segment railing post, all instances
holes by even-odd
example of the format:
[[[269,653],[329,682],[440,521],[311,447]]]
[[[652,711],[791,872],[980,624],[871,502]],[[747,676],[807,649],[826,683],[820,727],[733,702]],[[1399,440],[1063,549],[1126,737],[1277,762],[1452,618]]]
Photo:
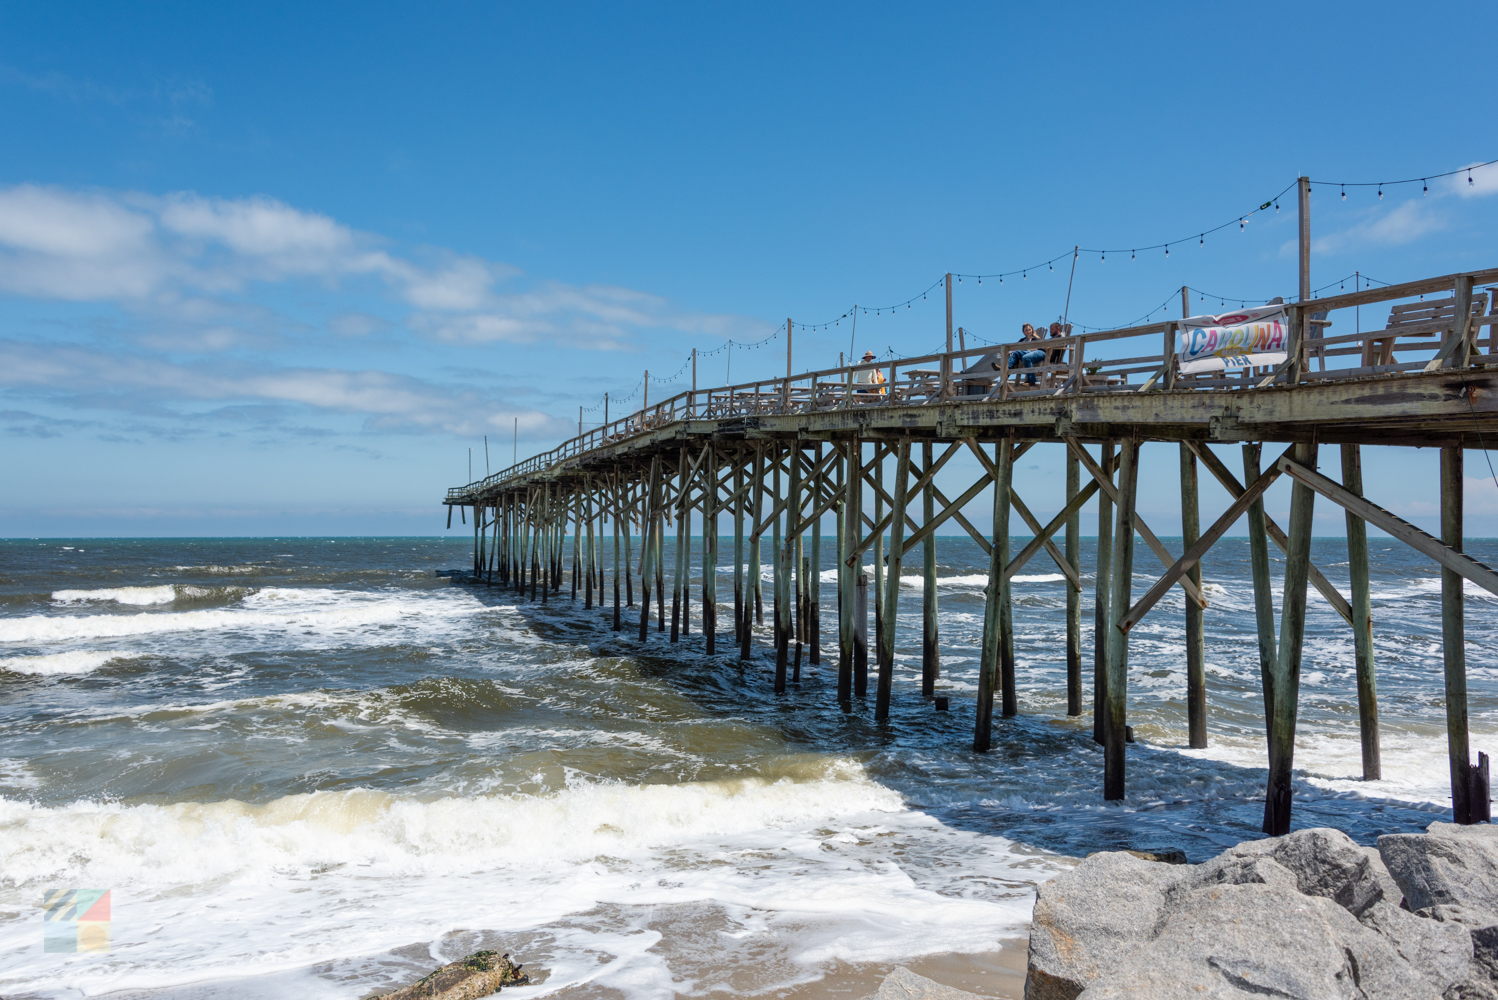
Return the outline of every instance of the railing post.
[[[1176,356],[1175,347],[1176,343],[1177,325],[1174,321],[1166,325],[1164,336],[1164,349],[1163,353],[1164,371],[1163,381],[1165,389],[1173,389],[1176,381]]]

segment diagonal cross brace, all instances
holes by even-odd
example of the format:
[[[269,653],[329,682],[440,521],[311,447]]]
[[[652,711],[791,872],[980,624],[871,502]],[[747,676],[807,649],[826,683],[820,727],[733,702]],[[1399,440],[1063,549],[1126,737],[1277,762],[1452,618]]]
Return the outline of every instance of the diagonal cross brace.
[[[1099,491],[1101,485],[1095,480],[1081,490],[1025,548],[1011,560],[1004,572],[1004,579],[1010,579],[1040,550],[1044,539],[1050,538],[1093,496]],[[1110,470],[1117,467],[1120,456],[1115,455],[1110,465]]]
[[[1041,525],[1010,485],[1009,498],[1013,509],[1019,513],[1062,572],[1080,592],[1080,576],[1077,570],[1073,568],[1048,535],[1044,534]],[[969,448],[992,477],[997,477],[991,460],[982,451],[975,439],[970,437],[964,439]],[[1024,452],[1025,448],[1017,448],[1011,457],[1011,462]]]
[[[1126,633],[1178,582],[1185,579],[1185,575],[1268,488],[1283,471],[1277,462],[1253,482],[1228,509],[1200,538],[1146,593],[1139,601],[1122,616],[1117,625],[1119,630]]]
[[[1438,562],[1443,566],[1491,593],[1498,595],[1498,572],[1467,555],[1454,549],[1415,526],[1352,492],[1317,472],[1293,461],[1286,456],[1279,460],[1275,467],[1306,486]]]
[[[1208,447],[1188,440],[1187,445],[1202,461],[1234,498],[1242,495],[1244,488],[1236,477]],[[1348,623],[1352,625],[1352,610],[1347,600],[1314,565],[1308,565],[1309,581]],[[1265,517],[1267,534],[1283,552],[1288,551],[1288,541],[1286,535],[1266,512]]]
[[[1075,437],[1067,437],[1066,441],[1069,449],[1076,455],[1083,466],[1106,493],[1114,504],[1118,504],[1117,490],[1090,455]],[[1133,520],[1135,529],[1167,569],[1175,563],[1168,551],[1136,512]],[[1207,607],[1208,603],[1195,585],[1189,578],[1182,576],[1177,581],[1190,598],[1203,608]]]

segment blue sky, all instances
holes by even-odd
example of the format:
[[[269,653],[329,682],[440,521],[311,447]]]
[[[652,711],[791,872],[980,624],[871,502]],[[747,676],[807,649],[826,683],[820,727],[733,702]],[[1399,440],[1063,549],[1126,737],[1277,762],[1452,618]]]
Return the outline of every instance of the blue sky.
[[[516,419],[521,456],[553,445],[576,427],[577,407],[630,396],[644,371],[677,372],[687,351],[768,337],[790,316],[808,324],[909,299],[945,272],[1008,272],[1081,246],[1129,249],[1184,238],[1170,253],[1081,257],[1070,316],[1093,327],[1127,322],[1175,299],[1180,285],[1250,299],[1295,291],[1293,200],[1196,242],[1198,232],[1244,215],[1304,173],[1325,181],[1374,181],[1430,175],[1498,157],[1493,70],[1465,40],[1492,37],[1498,17],[1493,5],[1159,5],[1146,12],[1115,5],[704,5],[80,4],[0,5],[0,442],[0,535],[425,533],[441,529],[440,494],[463,479],[487,432],[493,468],[507,462]],[[1314,286],[1358,272],[1391,282],[1498,263],[1498,167],[1474,175],[1384,190],[1319,188],[1313,199]],[[957,323],[994,340],[1062,311],[1067,286],[1062,268],[956,289]],[[1432,452],[1370,453],[1368,493],[1422,524],[1436,511]],[[911,308],[859,319],[857,350],[919,354],[941,342],[943,315],[937,295]],[[1498,492],[1477,452],[1469,458],[1469,534],[1498,534]],[[850,345],[848,325],[796,332],[797,368],[830,367]],[[1176,516],[1174,449],[1156,445],[1144,505],[1161,524]],[[1055,505],[1060,456],[1034,454],[1023,484],[1033,507]],[[782,371],[783,342],[732,354],[735,381]],[[702,362],[702,382],[722,380],[727,354]],[[1323,508],[1318,532],[1340,533],[1341,514]],[[977,474],[954,462],[953,485]]]

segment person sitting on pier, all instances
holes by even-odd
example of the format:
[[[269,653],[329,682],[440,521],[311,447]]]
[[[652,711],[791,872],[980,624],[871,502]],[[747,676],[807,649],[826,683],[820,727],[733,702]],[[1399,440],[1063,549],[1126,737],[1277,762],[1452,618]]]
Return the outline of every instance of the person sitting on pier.
[[[854,374],[854,381],[856,385],[870,387],[856,389],[857,394],[881,394],[885,391],[882,387],[886,380],[885,376],[878,367],[870,367],[861,369]],[[862,359],[862,364],[871,364],[877,359],[872,351],[867,351]]]
[[[1008,368],[1013,369],[1021,367],[1032,368],[1036,365],[1045,363],[1046,353],[1045,349],[1033,349],[1012,351],[1008,360]],[[1042,337],[1031,324],[1025,323],[1022,327],[1022,333],[1025,341],[1040,341]],[[1036,375],[1032,372],[1026,376],[1027,385],[1036,385]]]

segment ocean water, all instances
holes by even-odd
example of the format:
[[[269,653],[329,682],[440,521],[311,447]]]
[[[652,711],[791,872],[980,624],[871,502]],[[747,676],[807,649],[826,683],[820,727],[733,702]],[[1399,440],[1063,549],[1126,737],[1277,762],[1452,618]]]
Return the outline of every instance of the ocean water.
[[[465,579],[471,542],[450,539],[20,540],[0,542],[0,994],[11,998],[98,996],[367,997],[483,945],[506,949],[542,980],[516,997],[800,996],[852,968],[882,969],[936,955],[983,955],[1024,937],[1036,886],[1093,850],[1179,846],[1197,861],[1259,833],[1266,762],[1246,543],[1227,538],[1206,561],[1210,748],[1187,750],[1180,592],[1163,602],[1132,634],[1127,800],[1105,804],[1090,719],[1065,716],[1063,580],[1041,553],[1014,585],[1020,717],[996,722],[992,753],[970,752],[986,559],[966,538],[938,540],[943,714],[919,696],[920,577],[906,575],[891,723],[875,725],[871,700],[844,714],[836,704],[835,576],[829,540],[823,571],[824,662],[777,698],[766,630],[747,665],[729,650],[729,606],[720,611],[721,655],[706,657],[694,595],[692,632],[674,647],[653,628],[646,646],[564,593],[543,606]],[[1391,540],[1373,540],[1373,595],[1385,779],[1362,783],[1350,631],[1312,590],[1297,749],[1296,826],[1337,825],[1362,842],[1449,816],[1437,567]],[[39,900],[55,887],[113,890],[110,953],[44,954]],[[1493,597],[1471,589],[1467,618],[1473,752],[1498,747],[1498,682]],[[1315,562],[1346,592],[1346,544],[1317,539]],[[1090,689],[1091,590],[1084,597],[1084,663]],[[1157,569],[1141,546],[1137,593]],[[1498,543],[1473,541],[1467,550],[1493,563]],[[732,601],[730,570],[720,566],[720,595]]]

